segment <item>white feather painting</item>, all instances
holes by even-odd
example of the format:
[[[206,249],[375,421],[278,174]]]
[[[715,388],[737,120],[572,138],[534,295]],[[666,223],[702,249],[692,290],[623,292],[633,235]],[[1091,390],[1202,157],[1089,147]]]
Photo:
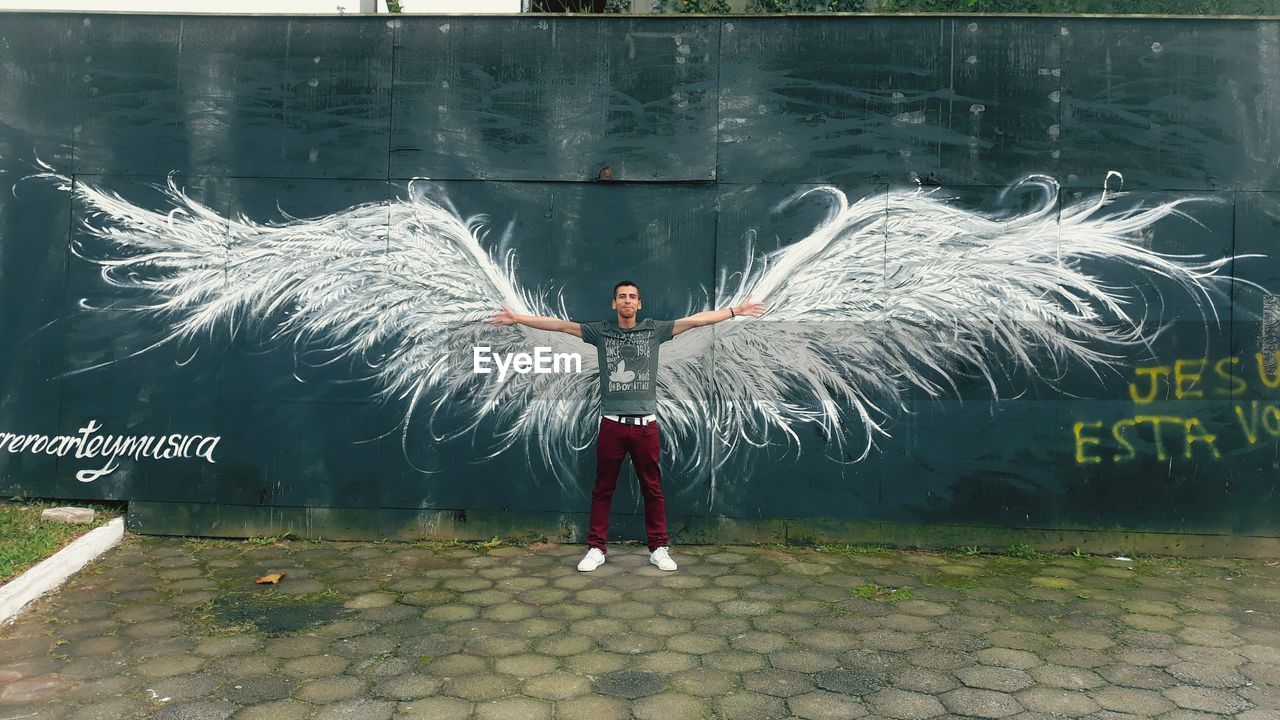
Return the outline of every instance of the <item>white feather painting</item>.
[[[687,332],[663,346],[657,394],[665,444],[676,443],[682,467],[705,466],[779,441],[799,446],[799,426],[816,425],[830,442],[850,444],[849,457],[862,459],[889,434],[909,392],[941,397],[953,391],[958,374],[982,376],[996,392],[1009,368],[1052,379],[1072,364],[1097,369],[1118,363],[1127,349],[1147,344],[1161,329],[1148,321],[1147,299],[1133,288],[1108,286],[1090,268],[1120,265],[1178,285],[1210,316],[1229,258],[1171,255],[1151,250],[1138,237],[1188,200],[1117,209],[1107,189],[1076,203],[1060,202],[1056,181],[1036,175],[1017,184],[1036,191],[1035,206],[1018,214],[986,214],[950,203],[943,193],[915,187],[851,198],[833,186],[806,191],[826,203],[827,215],[803,238],[772,253],[751,252],[747,266],[723,275],[710,306],[725,307],[750,295],[767,306],[766,314]],[[596,354],[576,337],[521,327],[491,327],[485,320],[502,305],[524,314],[566,316],[563,306],[527,289],[518,273],[515,253],[485,247],[482,217],[461,217],[448,201],[411,184],[407,199],[357,205],[329,215],[264,224],[244,217],[225,217],[189,197],[171,179],[164,191],[168,207],[143,208],[92,182],[49,174],[77,196],[85,210],[80,220],[94,242],[72,250],[99,268],[103,282],[150,298],[140,307],[165,329],[153,346],[206,341],[214,330],[247,326],[302,353],[315,350],[358,363],[376,386],[377,399],[403,408],[402,441],[410,444],[409,421],[463,413],[468,422],[434,434],[435,441],[496,426],[496,454],[518,445],[567,482],[599,425]],[[543,346],[583,355],[581,374],[522,374],[499,383],[461,361],[479,343],[507,353]],[[546,240],[524,237],[527,248]],[[367,240],[386,235],[387,245]]]

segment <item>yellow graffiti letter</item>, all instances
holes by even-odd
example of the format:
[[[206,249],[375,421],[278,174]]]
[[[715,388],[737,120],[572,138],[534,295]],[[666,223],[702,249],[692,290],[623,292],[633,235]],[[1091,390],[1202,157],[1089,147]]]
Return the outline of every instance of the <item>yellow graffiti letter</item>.
[[[1275,376],[1269,376],[1266,367],[1266,359],[1262,353],[1256,353],[1257,368],[1260,379],[1263,384],[1266,388],[1273,389],[1280,387],[1280,349],[1273,353],[1277,369]]]
[[[1221,456],[1215,444],[1216,436],[1207,432],[1207,431],[1198,419],[1194,418],[1184,420],[1185,432],[1185,442],[1184,457],[1188,459],[1192,458],[1192,448],[1194,443],[1199,442],[1203,442],[1208,445],[1214,458],[1218,460]],[[1199,428],[1199,432],[1193,434],[1194,428]]]
[[[1156,366],[1147,368],[1136,368],[1134,373],[1138,376],[1147,375],[1151,378],[1150,390],[1144,395],[1140,394],[1136,383],[1131,383],[1129,388],[1131,397],[1134,402],[1140,404],[1146,404],[1150,403],[1155,399],[1159,389],[1161,375],[1167,376],[1171,370],[1166,366]]]
[[[1237,403],[1234,408],[1240,422],[1242,430],[1249,444],[1256,444],[1257,440],[1258,415],[1259,415],[1257,400],[1251,402],[1251,421],[1246,418],[1244,410],[1242,406]]]
[[[1191,389],[1200,381],[1202,372],[1206,363],[1204,359],[1189,360],[1177,359],[1174,364],[1175,392],[1176,399],[1193,398],[1203,398],[1203,391]],[[1194,370],[1189,369],[1194,366]]]
[[[1234,374],[1229,366],[1237,365],[1241,360],[1237,357],[1224,357],[1216,362],[1214,368],[1216,374],[1230,384],[1231,388],[1216,388],[1214,393],[1222,397],[1242,394],[1247,391],[1247,383],[1240,377]]]
[[[1119,455],[1114,458],[1114,461],[1119,462],[1127,461],[1135,459],[1137,455],[1135,448],[1126,436],[1126,431],[1135,425],[1134,420],[1125,418],[1115,422],[1112,429],[1113,436],[1125,451],[1125,455]]]
[[[1262,423],[1264,428],[1271,436],[1275,437],[1280,436],[1280,411],[1273,405],[1268,404],[1263,410],[1262,415]]]
[[[1095,437],[1087,437],[1081,434],[1084,428],[1101,428],[1103,422],[1099,421],[1092,422],[1076,422],[1073,429],[1075,440],[1075,459],[1078,464],[1091,464],[1101,462],[1101,457],[1094,455],[1085,455],[1085,449],[1087,446],[1100,444],[1100,439]]]
[[[1182,418],[1178,417],[1164,416],[1135,416],[1133,419],[1135,423],[1151,423],[1153,427],[1153,434],[1157,457],[1158,461],[1167,459],[1164,449],[1161,432],[1161,422],[1169,422],[1181,424]]]

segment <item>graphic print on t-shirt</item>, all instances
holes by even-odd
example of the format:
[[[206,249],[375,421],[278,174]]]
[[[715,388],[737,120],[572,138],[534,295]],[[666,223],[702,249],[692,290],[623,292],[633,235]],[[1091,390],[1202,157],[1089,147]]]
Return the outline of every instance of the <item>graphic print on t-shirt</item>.
[[[650,389],[649,363],[650,359],[650,340],[651,332],[634,332],[619,336],[615,335],[605,336],[605,347],[606,362],[610,370],[608,391],[613,392],[624,391],[646,391]]]

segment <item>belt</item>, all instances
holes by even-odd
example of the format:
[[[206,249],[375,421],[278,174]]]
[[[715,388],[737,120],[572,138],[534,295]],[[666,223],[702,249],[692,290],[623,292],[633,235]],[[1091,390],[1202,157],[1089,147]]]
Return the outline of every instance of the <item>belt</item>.
[[[607,414],[602,416],[609,420],[623,424],[641,426],[646,426],[657,421],[657,417],[653,414],[643,415],[615,415]]]

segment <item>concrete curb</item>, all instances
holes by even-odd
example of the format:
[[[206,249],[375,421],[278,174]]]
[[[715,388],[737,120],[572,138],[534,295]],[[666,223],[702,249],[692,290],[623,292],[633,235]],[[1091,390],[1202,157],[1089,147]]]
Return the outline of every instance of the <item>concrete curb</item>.
[[[58,587],[71,576],[100,555],[120,542],[124,533],[124,518],[117,518],[80,537],[50,557],[36,565],[0,588],[0,626],[12,622],[26,606],[46,593]]]

